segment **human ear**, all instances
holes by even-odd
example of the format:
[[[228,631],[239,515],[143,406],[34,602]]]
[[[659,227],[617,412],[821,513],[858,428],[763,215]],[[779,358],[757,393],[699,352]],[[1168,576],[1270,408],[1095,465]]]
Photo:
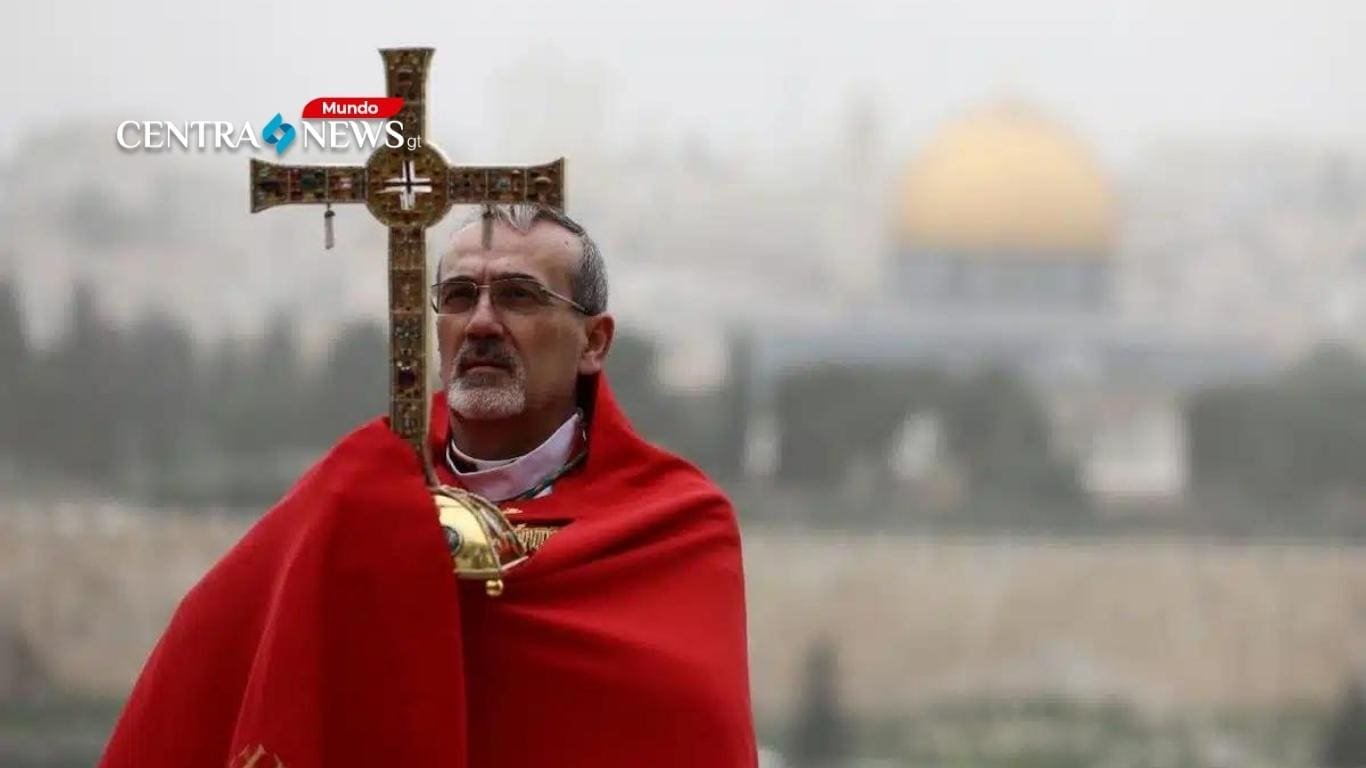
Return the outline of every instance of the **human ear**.
[[[599,373],[602,369],[607,354],[610,348],[614,333],[614,318],[608,313],[587,318],[586,333],[587,343],[579,358],[578,371],[579,375],[590,375]]]

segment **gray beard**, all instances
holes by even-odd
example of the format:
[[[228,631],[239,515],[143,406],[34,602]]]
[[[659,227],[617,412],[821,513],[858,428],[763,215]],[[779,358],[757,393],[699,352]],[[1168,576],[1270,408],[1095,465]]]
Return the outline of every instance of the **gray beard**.
[[[446,391],[448,404],[452,411],[463,418],[471,420],[491,420],[507,418],[520,414],[526,409],[526,395],[524,374],[519,367],[508,375],[499,375],[497,381],[479,381],[485,374],[453,377]]]

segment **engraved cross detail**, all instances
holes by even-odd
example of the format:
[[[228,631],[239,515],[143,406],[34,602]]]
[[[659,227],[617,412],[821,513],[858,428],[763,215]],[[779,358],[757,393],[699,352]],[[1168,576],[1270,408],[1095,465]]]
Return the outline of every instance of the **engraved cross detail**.
[[[399,195],[401,209],[405,211],[413,210],[417,194],[432,192],[431,178],[421,178],[417,177],[413,161],[409,160],[404,162],[402,176],[384,180],[384,193],[395,193]]]

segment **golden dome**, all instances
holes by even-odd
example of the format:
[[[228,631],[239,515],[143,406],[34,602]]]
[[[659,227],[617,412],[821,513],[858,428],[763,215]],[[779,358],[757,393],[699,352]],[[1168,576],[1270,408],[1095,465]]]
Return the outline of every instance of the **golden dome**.
[[[1087,147],[1062,127],[1023,104],[1003,103],[980,110],[948,125],[938,133],[912,165],[904,183],[897,225],[900,241],[917,248],[1028,257],[1039,255],[1108,258],[1114,239],[1114,203],[1107,182]]]

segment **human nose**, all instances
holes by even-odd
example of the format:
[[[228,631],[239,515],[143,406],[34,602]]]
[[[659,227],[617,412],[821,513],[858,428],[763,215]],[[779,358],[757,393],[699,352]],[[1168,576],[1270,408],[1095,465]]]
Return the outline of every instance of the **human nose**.
[[[466,335],[483,336],[500,336],[504,332],[501,320],[492,300],[492,293],[487,286],[481,286],[474,306],[471,310],[465,329]]]

